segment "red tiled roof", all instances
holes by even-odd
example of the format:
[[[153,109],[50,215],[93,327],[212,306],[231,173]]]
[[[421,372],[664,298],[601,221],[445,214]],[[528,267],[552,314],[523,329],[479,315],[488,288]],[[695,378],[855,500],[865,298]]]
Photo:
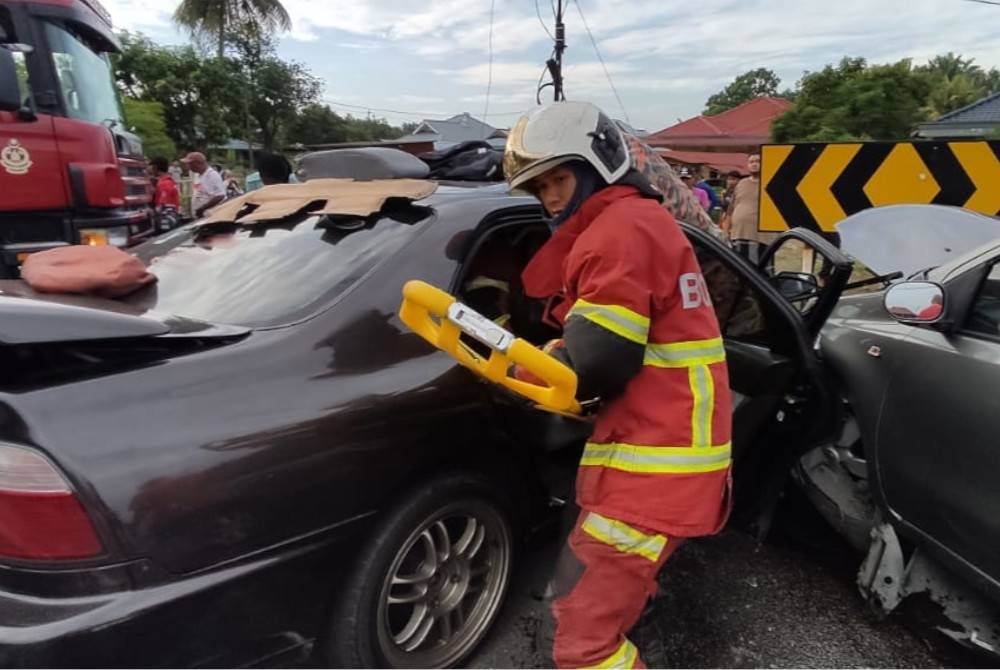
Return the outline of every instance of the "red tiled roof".
[[[769,139],[771,122],[790,107],[791,103],[784,99],[765,96],[749,101],[730,110],[711,116],[697,116],[659,131],[646,138],[647,142],[653,145],[661,144],[679,145],[688,139],[688,144],[726,144],[735,145],[760,143]]]
[[[655,149],[659,155],[669,162],[675,162],[690,165],[706,165],[722,173],[737,170],[743,174],[747,174],[747,154],[743,153],[710,152],[698,151],[678,151],[671,149]]]

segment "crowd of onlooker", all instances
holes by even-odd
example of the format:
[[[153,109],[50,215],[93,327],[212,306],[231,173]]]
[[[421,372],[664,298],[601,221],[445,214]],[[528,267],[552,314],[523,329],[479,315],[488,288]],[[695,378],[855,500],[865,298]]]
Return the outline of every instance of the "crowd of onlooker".
[[[150,159],[150,172],[155,186],[154,203],[158,230],[169,230],[185,218],[200,218],[211,208],[225,201],[266,185],[298,182],[291,164],[282,154],[264,152],[256,154],[254,164],[255,169],[241,180],[235,171],[210,162],[203,153],[195,151],[170,164],[165,157],[159,156]],[[704,166],[682,166],[678,168],[679,177],[691,190],[701,205],[720,226],[738,252],[755,261],[760,249],[772,240],[773,234],[758,231],[760,158],[759,152],[748,155],[746,173],[734,169],[725,174],[724,183],[714,186],[710,183],[708,169]]]
[[[166,230],[176,226],[184,218],[201,218],[208,210],[225,201],[266,185],[297,182],[291,163],[281,154],[265,152],[256,154],[254,162],[255,170],[241,179],[237,172],[217,164],[212,164],[202,152],[195,151],[172,163],[162,156],[152,157],[149,162],[150,173],[154,188],[153,204],[156,215],[157,229]]]
[[[759,251],[773,240],[774,234],[758,231],[760,179],[760,153],[750,153],[747,159],[747,169],[745,173],[738,170],[732,170],[725,174],[725,181],[721,188],[712,187],[707,178],[707,169],[703,166],[679,166],[679,176],[692,192],[702,206],[719,224],[723,231],[732,242],[734,249],[756,263]]]

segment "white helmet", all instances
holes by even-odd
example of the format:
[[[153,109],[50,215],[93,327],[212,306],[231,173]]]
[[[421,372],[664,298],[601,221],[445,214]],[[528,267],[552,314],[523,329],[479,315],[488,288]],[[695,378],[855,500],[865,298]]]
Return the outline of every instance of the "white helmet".
[[[559,164],[576,159],[584,160],[593,166],[609,185],[623,177],[631,165],[627,142],[618,126],[597,107],[590,103],[561,101],[548,104],[521,117],[514,126],[507,139],[504,157],[504,173],[512,190],[521,187],[533,178]]]

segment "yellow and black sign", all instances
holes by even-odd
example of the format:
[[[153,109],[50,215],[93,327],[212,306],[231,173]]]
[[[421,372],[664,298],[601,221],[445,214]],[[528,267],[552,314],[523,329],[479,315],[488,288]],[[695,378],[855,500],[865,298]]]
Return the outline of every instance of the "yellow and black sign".
[[[803,226],[822,232],[835,232],[834,224],[863,209],[892,204],[937,204],[954,205],[994,216],[1000,215],[1000,141],[914,141],[908,142],[818,143],[764,146],[762,150],[760,217],[759,228],[764,231],[782,231],[790,227]]]

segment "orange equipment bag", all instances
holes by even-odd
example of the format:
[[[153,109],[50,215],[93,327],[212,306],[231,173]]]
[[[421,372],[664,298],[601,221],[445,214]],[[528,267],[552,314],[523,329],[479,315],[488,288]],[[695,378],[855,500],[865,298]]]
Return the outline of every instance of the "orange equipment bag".
[[[134,256],[113,246],[97,246],[76,245],[59,247],[32,254],[25,259],[21,269],[21,278],[33,289],[39,292],[58,293],[87,294],[113,298],[123,296],[156,281],[156,276],[149,272],[141,260]]]

